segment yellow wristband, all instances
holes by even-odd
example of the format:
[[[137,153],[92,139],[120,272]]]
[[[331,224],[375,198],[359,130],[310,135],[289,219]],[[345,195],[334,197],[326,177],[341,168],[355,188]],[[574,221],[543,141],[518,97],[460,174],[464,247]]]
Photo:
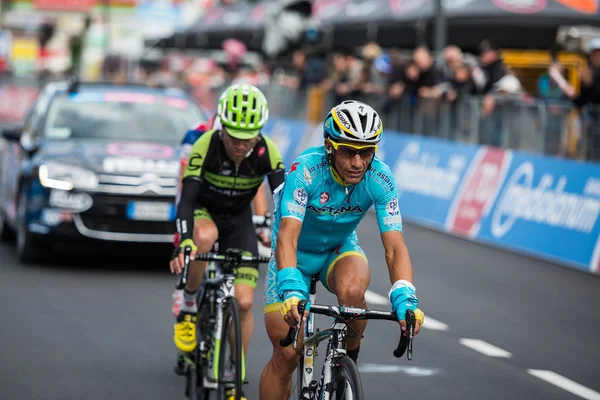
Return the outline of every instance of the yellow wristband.
[[[192,239],[187,239],[181,242],[179,247],[183,250],[186,246],[190,246],[193,251],[197,251],[197,247],[194,243]]]
[[[414,312],[416,320],[420,321],[422,325],[424,322],[424,318],[425,316],[423,311],[418,308],[414,310]]]
[[[293,296],[295,297],[291,297],[284,301],[281,305],[280,310],[282,317],[286,317],[284,316],[290,311],[292,306],[298,304],[300,300],[300,298]]]

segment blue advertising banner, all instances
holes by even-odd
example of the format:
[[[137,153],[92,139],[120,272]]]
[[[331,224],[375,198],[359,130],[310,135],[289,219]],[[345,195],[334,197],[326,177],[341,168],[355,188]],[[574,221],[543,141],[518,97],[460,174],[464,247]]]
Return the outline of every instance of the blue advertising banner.
[[[561,262],[565,262],[586,270],[598,272],[598,238],[600,234],[600,166],[592,164],[517,153],[512,151],[512,162],[489,215],[481,221],[481,229],[475,238],[500,244],[505,247],[525,251]]]
[[[400,207],[402,213],[406,220],[414,220],[437,228],[444,229],[446,217],[462,179],[477,152],[477,147],[436,140],[410,135],[399,134],[394,132],[386,132],[381,147],[380,157],[392,169],[398,190]]]

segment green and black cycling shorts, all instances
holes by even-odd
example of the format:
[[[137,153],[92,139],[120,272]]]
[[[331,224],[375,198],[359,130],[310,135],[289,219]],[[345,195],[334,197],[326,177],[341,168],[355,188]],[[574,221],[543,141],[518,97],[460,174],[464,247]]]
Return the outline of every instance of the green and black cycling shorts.
[[[257,237],[255,227],[252,219],[253,215],[252,209],[250,204],[237,214],[225,214],[211,213],[205,207],[194,208],[194,222],[205,218],[214,222],[219,232],[218,245],[218,253],[223,254],[227,248],[238,248],[248,255],[258,255],[258,250]],[[235,284],[242,284],[249,285],[253,288],[256,288],[259,273],[258,270],[258,264],[250,266],[242,266],[237,268],[236,275]]]

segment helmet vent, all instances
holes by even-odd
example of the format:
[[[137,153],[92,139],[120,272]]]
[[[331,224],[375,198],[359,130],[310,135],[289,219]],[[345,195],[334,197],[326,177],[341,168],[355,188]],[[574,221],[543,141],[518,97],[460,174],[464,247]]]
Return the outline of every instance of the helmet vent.
[[[342,110],[341,112],[345,115],[351,126],[353,131],[357,131],[359,130],[354,121],[349,111],[347,110]]]

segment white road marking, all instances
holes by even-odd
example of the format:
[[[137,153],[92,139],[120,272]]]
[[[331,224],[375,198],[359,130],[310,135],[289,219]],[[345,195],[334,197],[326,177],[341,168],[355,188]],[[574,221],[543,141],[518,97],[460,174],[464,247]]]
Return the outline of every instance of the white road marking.
[[[462,338],[458,341],[463,345],[490,357],[498,357],[509,358],[513,355],[511,353],[499,348],[484,341],[477,339],[468,339]]]
[[[438,368],[408,367],[408,366],[393,365],[371,364],[359,364],[359,371],[362,373],[388,373],[401,372],[413,376],[431,376],[438,373],[442,370]]]
[[[575,382],[558,374],[548,370],[536,370],[530,369],[526,371],[530,374],[547,382],[574,394],[584,399],[591,400],[600,400],[600,393],[590,389]]]
[[[388,298],[380,295],[371,291],[367,290],[365,294],[365,298],[367,303],[375,305],[381,305],[390,306],[390,302]],[[448,325],[430,317],[426,315],[424,323],[423,328],[431,330],[443,331],[447,331],[449,329]]]
[[[367,302],[368,303],[376,305],[384,305],[389,306],[390,302],[388,298],[380,295],[371,291],[367,290],[365,294],[365,298]]]

